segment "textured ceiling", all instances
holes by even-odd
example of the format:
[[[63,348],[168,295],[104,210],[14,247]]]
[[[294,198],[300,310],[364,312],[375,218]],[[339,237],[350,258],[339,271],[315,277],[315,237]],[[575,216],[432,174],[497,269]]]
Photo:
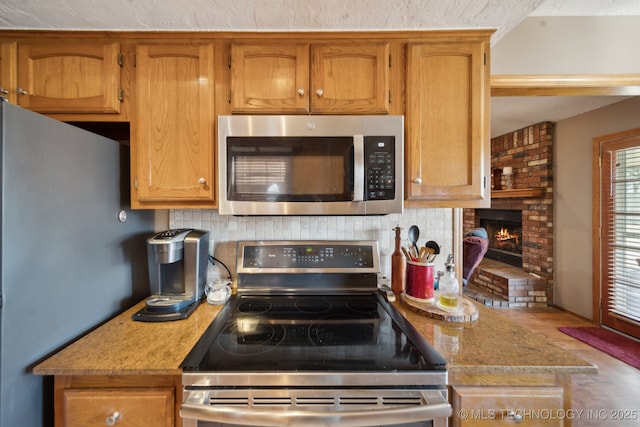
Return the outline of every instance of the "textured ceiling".
[[[496,39],[510,30],[540,5],[544,0],[523,0],[515,1],[493,0],[440,0],[163,0],[159,1],[111,0],[2,0],[0,7],[0,28],[55,29],[170,30],[247,30],[269,31],[306,30],[363,30],[497,28]]]
[[[407,30],[496,28],[491,40],[493,47],[501,40],[506,44],[512,30],[528,17],[629,16],[640,16],[640,0],[294,0],[45,0],[0,0],[0,29],[154,30],[175,31],[272,31]],[[492,136],[544,120],[559,120],[623,99],[614,97],[534,98],[492,98]],[[529,69],[525,46],[516,57],[511,53],[503,55],[523,68]],[[557,61],[547,70],[537,61],[529,66],[538,74],[556,74]],[[510,74],[501,69],[496,73],[493,64],[501,49],[499,44],[492,57],[492,69],[495,74]],[[530,32],[527,39],[518,38],[516,42],[525,45],[538,36]],[[553,52],[556,43],[552,42],[547,48]],[[581,73],[593,73],[585,68]],[[572,61],[571,55],[567,55],[567,61]]]
[[[529,16],[636,16],[640,15],[640,3],[636,0],[546,0]]]
[[[636,0],[400,0],[158,0],[154,1],[130,0],[0,0],[0,28],[27,29],[131,30],[255,30],[262,31],[313,30],[371,30],[426,29],[495,28],[494,43],[528,16],[578,16],[639,15],[640,2]]]

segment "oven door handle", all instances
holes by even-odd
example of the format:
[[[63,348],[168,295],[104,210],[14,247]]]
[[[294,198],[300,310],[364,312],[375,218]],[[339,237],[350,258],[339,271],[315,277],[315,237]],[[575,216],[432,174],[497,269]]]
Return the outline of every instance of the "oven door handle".
[[[263,407],[244,407],[209,405],[203,401],[203,393],[195,393],[190,395],[186,402],[182,406],[180,412],[182,418],[221,423],[238,424],[265,427],[294,426],[302,425],[307,426],[319,426],[336,425],[350,427],[384,426],[446,418],[452,415],[452,407],[440,393],[431,393],[428,399],[424,399],[421,405],[395,406],[379,409],[374,405],[369,406],[365,409],[353,410],[308,410],[291,407],[285,410],[281,407],[278,409],[270,410]]]

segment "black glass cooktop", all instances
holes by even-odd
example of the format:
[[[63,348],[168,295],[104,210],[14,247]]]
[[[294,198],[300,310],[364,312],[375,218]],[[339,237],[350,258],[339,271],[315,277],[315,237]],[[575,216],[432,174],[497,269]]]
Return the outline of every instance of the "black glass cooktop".
[[[404,371],[445,370],[447,362],[413,328],[392,306],[377,293],[361,293],[350,295],[254,296],[233,296],[203,335],[181,366],[184,371],[207,372],[339,371]]]

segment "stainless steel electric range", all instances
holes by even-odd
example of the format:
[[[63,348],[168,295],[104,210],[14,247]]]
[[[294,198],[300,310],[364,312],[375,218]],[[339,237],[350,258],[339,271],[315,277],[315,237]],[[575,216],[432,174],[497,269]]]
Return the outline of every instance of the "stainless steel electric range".
[[[237,243],[237,294],[232,296],[182,363],[184,392],[181,413],[184,427],[227,426],[445,426],[452,411],[448,402],[446,361],[430,345],[382,295],[377,288],[380,259],[376,241],[247,241]]]

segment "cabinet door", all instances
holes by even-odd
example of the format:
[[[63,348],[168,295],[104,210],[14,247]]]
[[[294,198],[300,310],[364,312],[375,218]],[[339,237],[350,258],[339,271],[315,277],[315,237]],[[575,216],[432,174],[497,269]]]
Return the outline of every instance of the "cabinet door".
[[[233,44],[231,48],[231,100],[233,112],[296,113],[308,113],[309,105],[308,89],[309,85],[309,44]]]
[[[407,107],[406,130],[407,134],[406,155],[407,177],[406,193],[408,201],[430,201],[432,206],[461,207],[488,207],[490,203],[490,190],[486,180],[489,172],[490,150],[488,107],[489,97],[489,73],[485,55],[488,41],[477,42],[423,43],[409,44],[407,55]]]
[[[5,98],[10,102],[14,104],[16,103],[17,94],[15,90],[17,86],[17,42],[6,42],[4,43],[0,43],[0,96]]]
[[[567,413],[564,407],[564,397],[563,389],[559,387],[512,387],[454,386],[452,395],[453,411],[453,427],[476,427],[515,426],[560,427],[572,421],[567,417],[561,417]]]
[[[213,45],[160,44],[156,45],[137,45],[136,50],[136,120],[132,125],[132,178],[134,182],[134,206],[141,207],[140,203],[151,202],[148,207],[161,207],[163,202],[170,203],[209,202],[209,208],[214,200],[214,151],[213,147],[214,101]]]
[[[118,42],[85,42],[74,40],[57,40],[48,42],[21,42],[18,46],[18,105],[42,113],[107,113],[116,114],[121,111],[120,82],[121,77],[120,46]]]
[[[315,113],[367,114],[383,114],[389,112],[389,43],[371,43],[367,44],[329,45],[312,45],[311,84],[311,111]]]
[[[174,426],[174,402],[173,389],[166,388],[156,389],[144,388],[146,389],[75,389],[65,390],[63,407],[64,415],[64,427],[139,426],[170,427]]]

